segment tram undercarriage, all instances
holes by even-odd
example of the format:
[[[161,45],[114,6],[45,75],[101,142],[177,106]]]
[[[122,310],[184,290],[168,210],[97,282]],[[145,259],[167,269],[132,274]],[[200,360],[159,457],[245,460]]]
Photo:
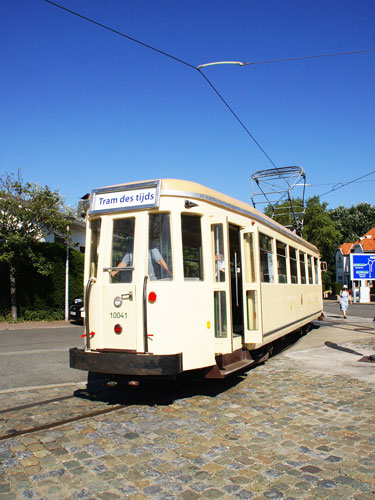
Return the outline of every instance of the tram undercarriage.
[[[266,361],[274,351],[281,351],[288,345],[312,329],[311,323],[255,350],[249,350],[245,348],[238,349],[231,353],[215,355],[216,365],[183,372],[183,354],[156,355],[147,353],[112,351],[86,351],[82,349],[74,348],[70,349],[70,367],[90,372],[101,373],[116,377],[121,376],[136,378],[174,378],[187,377],[213,379],[223,379],[230,375],[234,374]]]

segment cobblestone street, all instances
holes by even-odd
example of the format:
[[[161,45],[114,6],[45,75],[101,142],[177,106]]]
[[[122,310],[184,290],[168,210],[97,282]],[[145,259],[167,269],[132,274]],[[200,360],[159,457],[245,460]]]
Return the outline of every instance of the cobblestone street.
[[[312,370],[302,361],[292,361],[286,351],[231,382],[209,384],[203,382],[191,393],[182,393],[171,401],[153,405],[135,403],[106,415],[101,415],[52,429],[19,436],[0,442],[0,500],[21,499],[165,499],[275,499],[342,499],[369,500],[375,498],[375,388],[373,383],[351,375],[333,375],[328,372]],[[36,400],[67,395],[75,389],[62,387],[42,393],[28,391],[0,395],[1,408],[11,407]],[[369,335],[367,339],[352,340],[350,346],[360,352],[365,351],[375,352],[374,336]],[[33,407],[27,418],[39,422],[46,418],[46,407]],[[77,404],[76,399],[66,401],[66,412],[71,404]],[[367,368],[375,369],[374,365],[367,363]]]

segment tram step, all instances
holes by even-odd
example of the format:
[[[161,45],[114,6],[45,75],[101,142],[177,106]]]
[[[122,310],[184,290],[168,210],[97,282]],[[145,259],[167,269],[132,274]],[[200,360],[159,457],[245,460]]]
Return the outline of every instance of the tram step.
[[[232,363],[227,365],[221,369],[220,368],[220,372],[224,377],[232,373],[252,365],[253,363],[254,365],[254,360],[252,359],[244,359]]]

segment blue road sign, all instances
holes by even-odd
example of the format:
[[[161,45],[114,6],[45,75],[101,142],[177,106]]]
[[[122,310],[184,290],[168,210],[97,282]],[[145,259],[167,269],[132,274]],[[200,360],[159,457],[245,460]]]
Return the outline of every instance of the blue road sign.
[[[375,280],[375,254],[351,254],[351,280]]]

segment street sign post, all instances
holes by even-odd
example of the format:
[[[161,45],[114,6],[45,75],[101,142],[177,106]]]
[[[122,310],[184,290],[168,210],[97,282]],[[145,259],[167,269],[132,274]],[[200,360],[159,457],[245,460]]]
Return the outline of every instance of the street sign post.
[[[351,265],[350,273],[352,282],[360,281],[361,285],[359,289],[359,303],[366,303],[370,302],[370,287],[365,282],[371,281],[375,280],[375,254],[354,254],[356,253],[350,255],[350,267]],[[353,282],[353,298],[356,302],[357,296],[356,289]]]

